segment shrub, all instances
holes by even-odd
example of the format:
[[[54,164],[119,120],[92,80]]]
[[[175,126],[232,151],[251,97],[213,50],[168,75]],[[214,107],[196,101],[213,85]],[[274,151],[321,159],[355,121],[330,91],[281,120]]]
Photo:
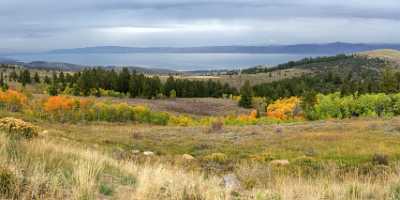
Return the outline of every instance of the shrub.
[[[389,159],[387,155],[381,154],[374,154],[372,158],[372,163],[375,165],[387,165],[385,166],[389,165]]]
[[[72,110],[72,109],[74,105],[74,100],[71,98],[64,96],[52,96],[51,98],[50,96],[44,104],[44,110],[47,112],[53,113],[56,112],[63,112]]]
[[[212,122],[210,127],[209,132],[219,132],[223,130],[223,125],[224,125],[222,121],[221,120],[217,120],[213,122]]]
[[[188,126],[193,124],[194,122],[194,121],[191,117],[182,115],[178,115],[180,116],[175,116],[171,117],[170,122],[173,125],[184,126]]]
[[[267,106],[267,116],[271,118],[282,120],[285,120],[298,118],[302,118],[302,114],[300,108],[300,98],[296,97],[289,97],[291,98],[281,99],[276,101]]]
[[[260,154],[251,155],[250,158],[251,160],[261,162],[267,162],[267,163],[273,160],[278,159],[280,158],[277,156],[275,156],[268,152],[264,152]]]
[[[171,90],[169,94],[170,94],[169,97],[173,99],[177,98],[176,97],[176,90],[172,89],[174,90]]]
[[[150,112],[150,115],[148,123],[158,125],[167,125],[169,123],[170,117],[168,113],[162,112]]]
[[[294,167],[297,168],[299,168],[304,175],[313,175],[316,173],[321,171],[322,167],[323,167],[321,162],[313,158],[305,156],[303,156],[293,160],[290,164]]]
[[[23,107],[27,104],[27,97],[23,94],[19,92],[13,90],[1,91],[0,89],[0,107],[1,107],[9,111],[15,112],[20,111],[21,111]]]
[[[38,127],[35,126],[30,123],[26,122],[22,120],[9,117],[4,118],[0,119],[0,129],[10,134],[10,136],[19,138],[20,137],[28,139],[38,136]]]
[[[52,119],[61,121],[72,120],[74,119],[74,110],[80,109],[79,108],[79,100],[66,96],[50,96],[43,104],[43,108],[44,114],[51,117]]]
[[[222,153],[212,153],[211,155],[207,155],[204,159],[208,161],[217,162],[215,163],[223,164],[227,162],[228,160],[228,156],[227,158],[226,154]]]
[[[106,96],[113,97],[122,98],[126,96],[124,93],[122,93],[112,90],[105,90],[100,88],[99,91],[100,96]]]

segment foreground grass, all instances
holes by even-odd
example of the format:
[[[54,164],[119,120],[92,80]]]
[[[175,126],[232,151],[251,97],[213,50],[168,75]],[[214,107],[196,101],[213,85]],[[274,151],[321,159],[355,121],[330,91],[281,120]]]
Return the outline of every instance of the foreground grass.
[[[396,118],[391,120],[373,119],[306,123],[286,125],[227,127],[218,132],[210,132],[207,127],[165,127],[118,124],[39,124],[45,131],[37,138],[30,140],[16,140],[8,138],[6,133],[0,133],[0,198],[13,199],[133,199],[137,200],[156,199],[315,199],[400,199],[400,165],[398,161],[400,151],[398,122]],[[224,187],[222,176],[234,173],[240,182],[240,187],[234,190]],[[283,166],[269,164],[270,159],[287,159],[291,164]],[[371,160],[375,154],[384,155],[388,162],[376,163]],[[156,152],[156,156],[146,156],[131,152],[136,150]],[[217,160],[207,159],[214,153],[225,154],[226,158]],[[181,154],[192,154],[196,160],[184,160]]]

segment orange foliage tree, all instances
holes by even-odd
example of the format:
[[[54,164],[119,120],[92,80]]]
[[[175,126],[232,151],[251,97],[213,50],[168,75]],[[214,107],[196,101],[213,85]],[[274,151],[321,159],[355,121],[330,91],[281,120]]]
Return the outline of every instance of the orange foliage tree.
[[[267,117],[271,117],[270,118],[282,120],[295,119],[303,118],[302,113],[300,107],[300,101],[301,101],[299,97],[289,97],[291,98],[280,99],[268,105],[267,112]]]

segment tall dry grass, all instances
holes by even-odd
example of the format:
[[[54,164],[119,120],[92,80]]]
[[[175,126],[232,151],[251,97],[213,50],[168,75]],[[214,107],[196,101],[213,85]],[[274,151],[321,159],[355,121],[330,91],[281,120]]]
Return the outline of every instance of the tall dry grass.
[[[257,200],[274,199],[400,199],[400,165],[396,164],[393,170],[377,175],[361,175],[355,172],[340,175],[333,165],[330,172],[322,175],[312,176],[299,175],[295,176],[277,172],[267,165],[252,163],[238,165],[234,170],[241,182],[243,189],[233,192],[223,187],[221,176],[211,175],[206,176],[201,172],[184,170],[178,166],[171,166],[166,164],[150,162],[140,164],[126,160],[116,160],[104,152],[79,146],[67,141],[60,141],[43,137],[31,140],[14,140],[7,138],[5,134],[0,134],[0,183],[1,199],[116,199],[130,199],[134,200],[159,199],[184,200],[253,199]],[[98,190],[102,184],[112,185],[113,191],[112,196],[106,196]],[[132,183],[123,183],[120,179],[128,177],[132,178]]]

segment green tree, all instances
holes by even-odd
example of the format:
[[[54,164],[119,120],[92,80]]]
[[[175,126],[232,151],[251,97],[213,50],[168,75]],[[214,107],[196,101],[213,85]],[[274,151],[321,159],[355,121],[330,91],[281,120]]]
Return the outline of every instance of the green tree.
[[[252,89],[250,85],[250,82],[247,80],[240,90],[240,93],[241,97],[239,102],[239,106],[246,108],[251,108],[252,106],[252,99],[253,93]]]
[[[24,69],[26,70],[20,71],[19,80],[19,82],[22,83],[23,86],[27,85],[25,84],[30,84],[31,82],[31,78],[30,71],[28,69]]]
[[[397,91],[397,82],[395,74],[388,68],[386,68],[383,72],[382,77],[382,81],[381,85],[383,92],[388,93],[393,93]]]
[[[38,73],[36,72],[35,71],[34,78],[34,82],[36,83],[40,83],[41,81]]]
[[[44,83],[49,84],[51,84],[51,80],[46,74],[44,78]]]
[[[164,89],[166,97],[167,96],[171,96],[170,92],[173,90],[175,91],[175,98],[176,96],[176,84],[173,76],[169,76],[164,85]]]
[[[52,96],[57,96],[58,94],[58,88],[57,83],[53,82],[52,83],[48,88],[48,94]]]

